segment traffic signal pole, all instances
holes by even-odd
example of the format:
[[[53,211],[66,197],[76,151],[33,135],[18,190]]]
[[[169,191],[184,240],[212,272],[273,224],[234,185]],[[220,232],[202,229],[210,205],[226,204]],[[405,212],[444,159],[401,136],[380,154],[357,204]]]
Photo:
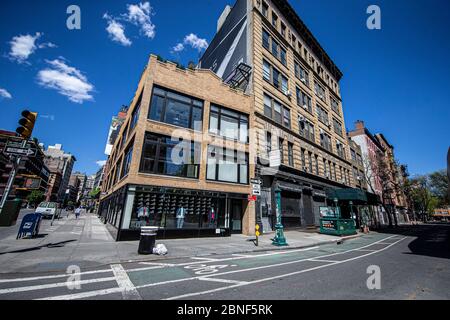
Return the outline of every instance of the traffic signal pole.
[[[1,200],[0,205],[0,214],[6,202],[13,185],[17,172],[20,162],[22,158],[21,156],[17,156],[15,161],[13,163],[13,168],[8,179],[8,181]],[[22,143],[22,148],[26,148],[27,142],[25,138]]]
[[[29,110],[25,110],[21,113],[22,117],[19,121],[19,126],[16,130],[19,136],[23,138],[21,149],[27,149],[27,143],[30,138],[32,134],[33,130],[37,117],[37,113],[28,111]],[[0,210],[2,210],[6,202],[10,192],[13,186],[14,182],[22,157],[19,153],[16,158],[13,162],[13,167],[11,172],[5,189],[0,203]]]

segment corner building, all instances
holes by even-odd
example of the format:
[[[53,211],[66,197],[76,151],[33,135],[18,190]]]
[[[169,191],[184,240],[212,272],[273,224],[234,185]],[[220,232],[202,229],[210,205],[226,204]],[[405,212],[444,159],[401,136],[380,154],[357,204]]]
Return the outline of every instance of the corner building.
[[[263,225],[264,231],[272,231],[275,223],[275,212],[274,189],[281,189],[282,223],[287,228],[316,228],[319,224],[321,206],[333,206],[336,200],[334,189],[349,189],[359,186],[352,173],[352,165],[344,118],[339,82],[342,76],[341,72],[286,0],[238,0],[231,10],[225,10],[218,24],[218,32],[201,59],[199,67],[213,70],[228,83],[240,87],[253,96],[254,104],[254,125],[260,134],[256,137],[259,148],[255,176],[262,181],[262,191],[255,208],[255,220]],[[280,166],[273,166],[276,158],[281,161]],[[350,212],[342,212],[344,217],[351,217]],[[245,82],[237,82],[238,78],[246,78]]]
[[[249,130],[253,125],[252,108],[253,98],[239,90],[232,89],[210,70],[183,70],[172,63],[159,61],[157,57],[152,55],[142,75],[135,95],[124,123],[113,146],[104,174],[99,212],[107,221],[110,232],[119,240],[139,239],[140,226],[159,226],[159,238],[215,236],[226,236],[232,233],[249,233],[254,226],[254,203],[248,203],[248,196],[251,192],[249,183],[255,169],[250,164]],[[173,160],[173,153],[180,139],[189,143],[181,154],[183,161],[179,164]]]

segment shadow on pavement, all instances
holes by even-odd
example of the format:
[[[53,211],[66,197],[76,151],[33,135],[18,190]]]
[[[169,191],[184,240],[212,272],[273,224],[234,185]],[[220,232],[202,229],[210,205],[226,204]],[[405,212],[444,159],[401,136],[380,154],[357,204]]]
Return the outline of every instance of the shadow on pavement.
[[[43,248],[58,248],[63,247],[68,243],[74,242],[78,240],[65,240],[67,241],[63,241],[55,243],[51,243],[39,246],[28,248],[16,250],[4,252],[0,252],[0,255],[2,255],[10,253],[21,253],[39,250]]]
[[[408,246],[411,251],[404,254],[422,255],[425,256],[440,258],[450,259],[450,224],[446,223],[429,223],[431,224],[413,225],[401,225],[397,227],[389,228],[384,228],[377,230],[377,232],[387,234],[393,234],[414,237],[416,237]]]

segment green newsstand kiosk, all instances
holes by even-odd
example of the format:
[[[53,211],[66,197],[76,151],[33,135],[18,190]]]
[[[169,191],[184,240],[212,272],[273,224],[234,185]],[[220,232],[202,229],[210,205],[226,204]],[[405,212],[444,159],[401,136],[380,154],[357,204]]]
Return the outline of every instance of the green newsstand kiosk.
[[[320,207],[320,233],[325,234],[340,236],[357,234],[355,220],[353,219],[345,219],[341,217],[340,208],[338,207]]]

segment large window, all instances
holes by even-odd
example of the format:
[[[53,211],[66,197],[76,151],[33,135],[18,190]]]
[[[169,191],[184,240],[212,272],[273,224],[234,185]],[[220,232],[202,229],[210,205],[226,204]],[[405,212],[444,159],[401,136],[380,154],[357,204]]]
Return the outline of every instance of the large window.
[[[278,70],[271,65],[265,60],[263,60],[263,76],[264,80],[268,81],[285,94],[289,93],[288,92],[288,79]]]
[[[321,146],[329,151],[332,151],[331,141],[331,137],[322,130],[320,133],[320,140]]]
[[[294,66],[295,76],[300,80],[307,86],[309,87],[309,77],[308,73],[299,63],[295,62],[294,61]]]
[[[339,121],[334,118],[333,119],[333,125],[335,133],[336,133],[342,137],[343,135],[343,130],[342,125]]]
[[[284,106],[276,100],[265,94],[264,95],[264,114],[276,122],[285,126],[285,127],[290,128],[290,110]]]
[[[209,130],[212,133],[231,139],[238,140],[247,144],[248,140],[248,116],[244,114],[221,107],[215,105],[211,105],[210,115]]]
[[[164,89],[158,87],[154,87],[150,109],[148,117],[149,119],[166,123],[182,127],[194,129],[200,131],[202,128],[203,101]]]
[[[325,91],[324,87],[320,85],[317,81],[314,81],[314,88],[316,95],[320,98],[325,101]]]
[[[346,158],[345,155],[345,150],[343,144],[339,141],[337,139],[336,144],[336,151],[338,155],[339,157],[340,155],[340,157],[345,159]]]
[[[262,37],[263,47],[265,48],[272,53],[272,55],[276,57],[282,64],[286,66],[287,64],[287,53],[285,49],[265,30],[264,29],[262,33]]]
[[[141,103],[142,99],[142,92],[138,100],[132,113],[130,127],[130,132],[133,130],[136,125],[139,118],[140,112]]]
[[[340,114],[339,105],[338,101],[331,96],[330,95],[331,106],[332,110],[338,114]]]
[[[144,173],[148,173],[191,178],[198,178],[199,173],[200,153],[200,145],[196,143],[188,141],[173,141],[171,137],[150,133],[146,133],[140,167],[140,171]]]
[[[302,116],[299,116],[299,131],[301,136],[313,142],[315,142],[314,125],[308,121]]]
[[[133,150],[133,143],[131,143],[129,148],[126,150],[125,155],[123,162],[121,176],[121,178],[126,177],[124,176],[128,175],[131,163]]]
[[[207,180],[226,182],[242,184],[248,184],[249,177],[248,154],[236,150],[213,146],[208,146],[207,163]]]
[[[329,124],[329,118],[328,113],[324,108],[317,104],[316,107],[316,111],[319,121],[321,121],[323,123],[328,126]]]
[[[297,87],[296,89],[297,103],[298,105],[311,113],[313,112],[312,105],[312,99],[306,94]]]
[[[289,142],[288,143],[288,162],[289,166],[294,167],[294,147],[293,143]]]

